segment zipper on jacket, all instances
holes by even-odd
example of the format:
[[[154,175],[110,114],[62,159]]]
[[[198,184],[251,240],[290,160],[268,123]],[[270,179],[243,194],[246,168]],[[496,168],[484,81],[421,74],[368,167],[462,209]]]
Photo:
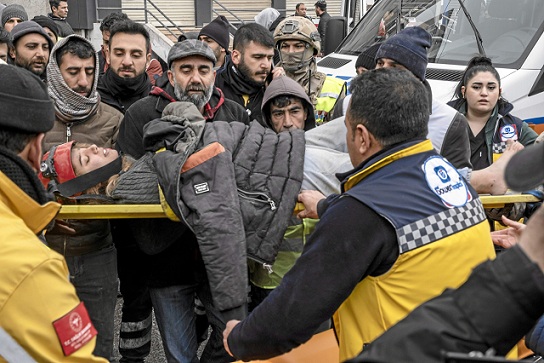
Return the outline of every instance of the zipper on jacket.
[[[256,262],[261,265],[263,269],[267,270],[267,271],[269,275],[273,273],[272,265],[267,263],[260,259],[260,258],[249,255],[248,254],[247,258]]]
[[[66,123],[66,142],[69,142],[70,140],[71,134],[72,136],[71,129],[72,123],[68,123],[67,125]]]
[[[260,192],[251,192],[245,191],[239,188],[237,188],[238,194],[241,198],[254,202],[264,204],[269,204],[272,211],[275,211],[277,208],[275,203],[269,196],[264,193]]]

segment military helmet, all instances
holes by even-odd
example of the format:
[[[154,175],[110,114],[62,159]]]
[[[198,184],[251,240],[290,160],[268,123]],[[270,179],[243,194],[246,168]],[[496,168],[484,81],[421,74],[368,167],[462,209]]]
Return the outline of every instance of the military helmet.
[[[285,19],[278,24],[274,32],[274,40],[277,47],[281,41],[288,40],[300,40],[305,42],[314,48],[314,56],[320,52],[320,37],[315,25],[314,25],[312,21],[306,18],[297,16],[292,16]]]

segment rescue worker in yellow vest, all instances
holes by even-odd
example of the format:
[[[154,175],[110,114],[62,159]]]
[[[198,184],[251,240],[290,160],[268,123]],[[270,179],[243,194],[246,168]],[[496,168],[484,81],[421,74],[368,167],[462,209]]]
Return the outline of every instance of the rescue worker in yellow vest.
[[[313,22],[305,17],[291,16],[279,23],[274,32],[274,41],[280,55],[280,62],[277,66],[283,67],[287,76],[293,79],[302,86],[312,102],[316,116],[316,122],[319,124],[330,120],[330,115],[338,99],[346,95],[346,82],[338,78],[332,77],[317,71],[316,58],[320,51],[320,36]]]
[[[69,273],[65,259],[44,244],[43,231],[57,214],[61,205],[50,201],[36,174],[40,168],[44,133],[52,129],[55,117],[54,105],[48,95],[45,84],[37,77],[23,68],[0,64],[0,108],[2,112],[0,119],[0,362],[106,362],[105,359],[93,356],[97,334],[84,305],[78,298],[74,287],[69,280]]]
[[[325,198],[317,192],[304,191],[298,196],[307,209],[299,213],[300,217],[319,217],[320,221],[294,266],[284,277],[282,283],[244,321],[228,321],[224,336],[225,349],[240,360],[264,359],[284,353],[308,340],[320,323],[334,315],[334,326],[340,349],[340,361],[355,357],[365,346],[423,302],[440,294],[446,288],[456,288],[464,282],[477,264],[494,257],[494,251],[484,210],[477,194],[450,163],[439,155],[426,137],[430,102],[424,85],[407,70],[379,69],[366,72],[351,82],[352,99],[346,115],[346,138],[350,159],[355,168],[341,175],[343,193]]]

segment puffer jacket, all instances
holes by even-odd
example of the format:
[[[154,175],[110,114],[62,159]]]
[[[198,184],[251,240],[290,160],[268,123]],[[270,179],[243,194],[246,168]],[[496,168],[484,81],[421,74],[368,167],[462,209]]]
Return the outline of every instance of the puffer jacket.
[[[247,282],[246,248],[248,257],[263,263],[272,263],[275,257],[296,202],[296,197],[301,187],[304,152],[304,134],[301,129],[277,134],[254,121],[249,126],[236,122],[222,122],[206,123],[202,129],[202,117],[192,104],[177,102],[166,107],[162,119],[152,121],[145,127],[144,142],[146,149],[156,150],[165,147],[165,151],[155,154],[153,162],[164,197],[176,216],[192,229],[197,237],[200,251],[205,264],[214,303],[221,310],[228,310],[245,303]],[[178,117],[164,117],[173,114]]]

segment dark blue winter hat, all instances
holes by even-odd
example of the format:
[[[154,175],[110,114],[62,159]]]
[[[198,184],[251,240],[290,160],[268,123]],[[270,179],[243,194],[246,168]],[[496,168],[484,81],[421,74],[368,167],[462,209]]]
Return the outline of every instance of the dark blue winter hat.
[[[428,63],[427,50],[431,45],[432,38],[430,34],[420,27],[409,27],[404,29],[400,32],[386,40],[377,51],[375,59],[386,58],[391,59],[404,66],[422,81],[425,81],[425,73]]]

